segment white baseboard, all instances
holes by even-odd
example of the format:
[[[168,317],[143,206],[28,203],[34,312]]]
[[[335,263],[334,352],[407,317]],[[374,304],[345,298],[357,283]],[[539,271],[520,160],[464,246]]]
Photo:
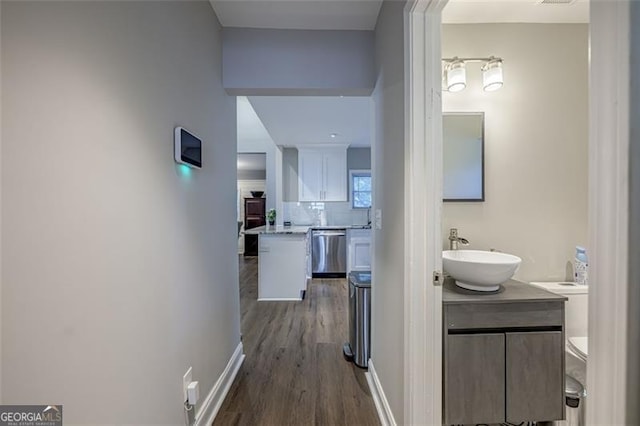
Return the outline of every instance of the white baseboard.
[[[230,388],[245,357],[243,350],[242,342],[240,342],[237,347],[220,377],[216,382],[204,401],[202,405],[195,415],[195,426],[208,426],[212,424]]]
[[[279,301],[300,301],[303,299],[299,298],[258,298],[257,301],[272,301],[270,302]]]
[[[397,426],[397,425],[385,394],[380,383],[372,361],[370,358],[368,364],[368,371],[365,375],[372,395],[377,412],[382,426]]]

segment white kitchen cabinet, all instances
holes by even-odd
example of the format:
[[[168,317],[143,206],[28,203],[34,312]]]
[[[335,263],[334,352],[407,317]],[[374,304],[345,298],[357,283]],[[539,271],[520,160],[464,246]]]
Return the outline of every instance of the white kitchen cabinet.
[[[298,148],[298,157],[299,195],[299,201],[348,201],[347,178],[347,152],[346,147],[310,148]]]
[[[302,300],[302,291],[306,290],[307,276],[307,234],[301,233],[292,234],[259,234],[258,279],[258,300]]]
[[[371,229],[349,229],[347,233],[348,239],[348,253],[347,266],[348,272],[355,271],[371,271]]]

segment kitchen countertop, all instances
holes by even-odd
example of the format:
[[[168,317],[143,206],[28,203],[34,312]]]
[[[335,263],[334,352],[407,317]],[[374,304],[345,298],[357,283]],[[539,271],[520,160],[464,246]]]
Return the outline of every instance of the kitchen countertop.
[[[545,290],[524,282],[511,279],[501,285],[499,290],[485,293],[463,289],[456,285],[453,278],[449,277],[444,281],[442,297],[444,305],[451,304],[482,303],[500,303],[523,302],[533,301],[537,302],[550,301],[564,301],[569,300],[565,297]]]
[[[279,226],[273,226],[267,225],[254,228],[244,231],[244,234],[250,235],[267,234],[305,234],[309,231],[310,227],[308,226],[296,226],[286,227],[278,225]]]
[[[371,225],[327,225],[323,226],[319,225],[317,226],[313,225],[308,227],[312,229],[313,230],[329,230],[350,229],[371,229]]]
[[[244,231],[244,233],[249,235],[268,234],[302,234],[306,233],[310,230],[330,230],[353,229],[371,229],[371,225],[347,225],[323,226],[293,225],[289,227],[280,226],[282,225],[272,226],[268,225],[254,228]]]

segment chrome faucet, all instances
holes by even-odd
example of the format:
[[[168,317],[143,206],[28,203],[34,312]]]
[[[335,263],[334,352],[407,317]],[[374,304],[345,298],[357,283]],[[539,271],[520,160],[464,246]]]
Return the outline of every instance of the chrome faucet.
[[[450,250],[458,250],[458,244],[467,245],[469,244],[469,241],[466,239],[458,236],[458,232],[457,228],[451,228],[450,231],[449,238],[448,238],[450,243],[449,246]]]

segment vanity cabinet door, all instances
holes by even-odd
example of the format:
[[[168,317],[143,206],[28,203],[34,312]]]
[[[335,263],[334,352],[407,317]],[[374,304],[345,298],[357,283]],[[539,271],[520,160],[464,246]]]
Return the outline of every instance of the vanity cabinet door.
[[[449,334],[446,339],[444,395],[445,399],[445,424],[454,424],[501,423],[505,418],[505,334]]]
[[[506,421],[513,423],[519,423],[523,421],[548,421],[564,419],[564,349],[562,332],[556,332],[538,332],[506,333],[506,387],[507,391],[506,412]]]

